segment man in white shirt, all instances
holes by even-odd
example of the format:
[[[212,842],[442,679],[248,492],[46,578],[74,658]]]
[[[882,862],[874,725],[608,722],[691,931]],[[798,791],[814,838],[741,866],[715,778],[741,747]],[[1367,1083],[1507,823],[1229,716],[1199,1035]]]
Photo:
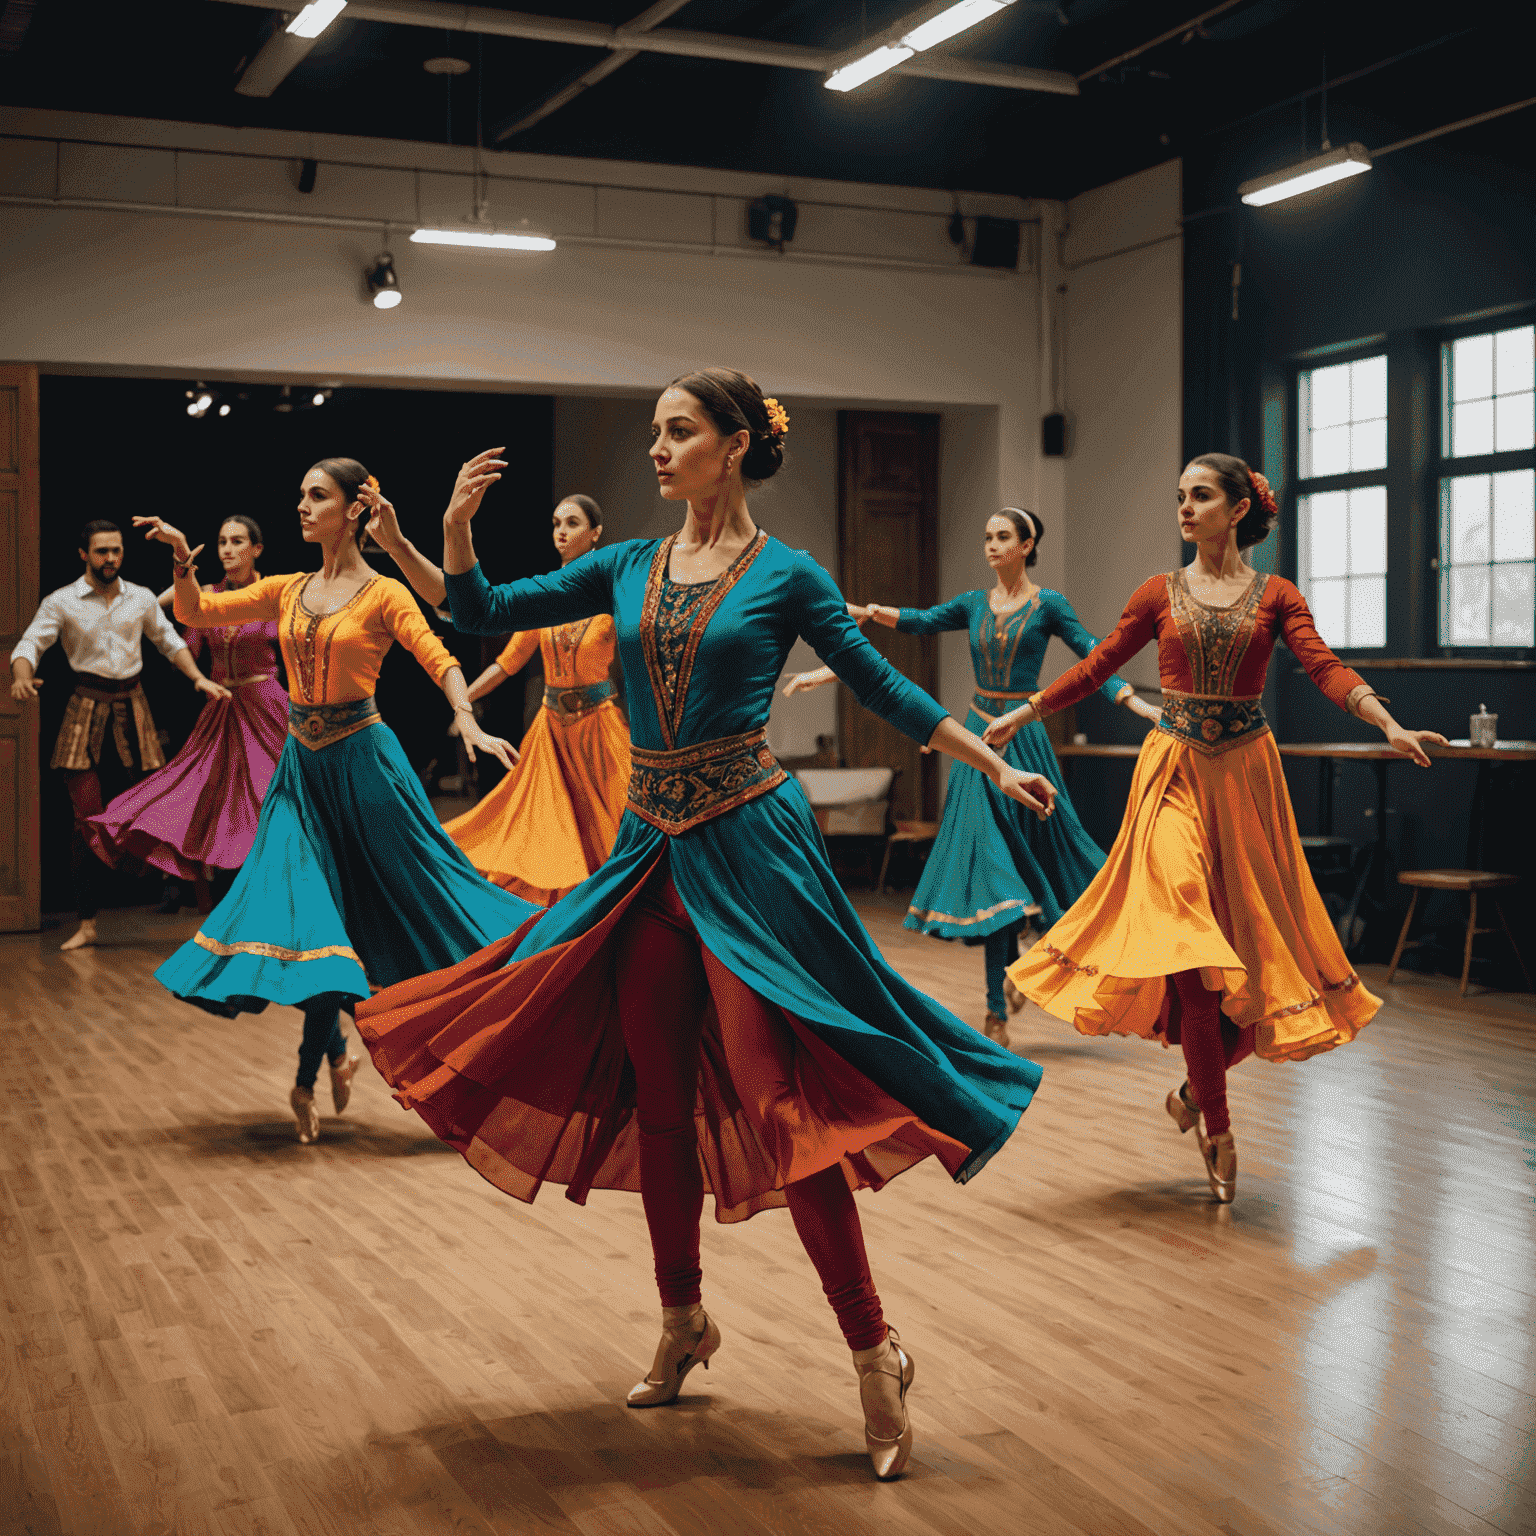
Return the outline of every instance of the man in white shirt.
[[[82,529],[80,554],[86,570],[79,580],[46,596],[11,655],[13,699],[37,700],[36,668],[43,652],[60,640],[77,680],[49,766],[65,772],[75,824],[71,858],[81,923],[77,932],[62,946],[65,951],[93,944],[106,869],[91,853],[79,829],[116,794],[165,761],[139,677],[142,667],[141,641],[146,637],[202,692],[212,698],[229,698],[228,690],[206,678],[150,590],[120,579],[125,547],[121,531],[110,521],[94,520]]]

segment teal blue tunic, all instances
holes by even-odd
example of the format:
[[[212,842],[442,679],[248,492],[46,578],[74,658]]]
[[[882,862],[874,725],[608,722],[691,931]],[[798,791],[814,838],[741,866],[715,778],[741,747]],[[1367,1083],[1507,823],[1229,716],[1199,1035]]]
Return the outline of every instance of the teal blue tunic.
[[[962,763],[952,765],[940,829],[904,922],[907,929],[974,943],[1020,925],[1030,914],[1049,927],[1078,899],[1106,857],[1085,831],[1061,783],[1060,770],[1043,724],[1031,722],[1018,732],[1001,754],[1015,767],[1047,777],[1058,789],[1054,813],[1045,823],[1001,793],[983,773]],[[977,734],[1035,690],[1050,637],[1057,636],[1082,658],[1098,645],[1061,593],[1043,587],[1029,604],[1001,619],[991,608],[987,591],[974,590],[927,610],[903,608],[896,628],[906,633],[925,634],[968,629],[977,689],[1020,695],[1012,701],[975,696],[965,724]],[[1128,684],[1112,675],[1099,691],[1112,703]]]
[[[667,855],[674,885],[707,950],[762,997],[805,1023],[838,1055],[930,1126],[969,1150],[953,1174],[961,1182],[976,1172],[1010,1135],[1040,1080],[1040,1068],[994,1045],[890,969],[835,880],[806,798],[791,776],[777,787],[673,837],[627,810],[609,860],[530,928],[512,953],[507,970],[587,934]],[[724,595],[690,640],[691,671],[680,679],[660,678],[654,642],[657,541],[627,541],[547,575],[492,588],[478,568],[446,580],[455,625],[469,633],[496,634],[559,624],[611,612],[625,676],[636,681],[628,700],[633,744],[643,752],[683,748],[763,728],[789,650],[803,637],[869,709],[924,744],[947,714],[938,704],[889,665],[851,622],[837,587],[811,557],[762,534],[724,584]],[[374,1018],[391,1010],[388,993],[364,1008]],[[426,989],[418,984],[400,995],[419,999]],[[538,1100],[536,1084],[516,1092]],[[504,1100],[498,1116],[519,1113]]]

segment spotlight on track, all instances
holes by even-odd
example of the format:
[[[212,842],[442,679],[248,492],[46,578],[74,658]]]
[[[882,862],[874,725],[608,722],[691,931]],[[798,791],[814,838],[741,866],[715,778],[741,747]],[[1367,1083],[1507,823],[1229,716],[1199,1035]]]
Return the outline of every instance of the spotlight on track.
[[[218,396],[199,382],[194,389],[186,392],[188,403],[186,407],[186,414],[193,419],[201,419],[216,402]]]
[[[401,303],[403,295],[394,267],[392,254],[386,250],[377,256],[372,267],[366,274],[367,285],[375,308],[382,310],[392,309]]]
[[[322,391],[318,391],[312,396],[311,405],[317,407],[324,405],[328,396]]]
[[[229,403],[222,403],[217,410],[220,417],[227,417],[231,412],[231,407]]]

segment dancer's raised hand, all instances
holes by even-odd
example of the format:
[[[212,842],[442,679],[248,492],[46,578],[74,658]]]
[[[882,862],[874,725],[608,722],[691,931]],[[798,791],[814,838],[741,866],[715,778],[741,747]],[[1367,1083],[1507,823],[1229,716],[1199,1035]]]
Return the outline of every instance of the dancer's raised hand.
[[[500,472],[507,467],[508,462],[497,457],[505,450],[504,446],[485,450],[461,466],[444,519],[445,524],[467,525],[478,510],[485,493],[501,476]]]
[[[358,490],[358,499],[362,504],[368,516],[365,532],[386,554],[391,554],[405,541],[393,504],[378,490],[364,483]]]
[[[189,550],[185,535],[178,529],[156,516],[136,516],[132,520],[133,526],[145,528],[146,540],[163,542],[171,547],[178,564],[188,564],[205,546],[200,544],[195,550]]]

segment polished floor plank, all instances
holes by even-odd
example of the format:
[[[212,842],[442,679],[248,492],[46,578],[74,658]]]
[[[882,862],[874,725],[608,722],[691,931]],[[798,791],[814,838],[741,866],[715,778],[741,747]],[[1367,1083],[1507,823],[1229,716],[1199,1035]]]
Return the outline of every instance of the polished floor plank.
[[[222,1022],[163,997],[149,974],[189,921],[114,912],[100,950],[61,957],[56,936],[0,938],[9,987],[0,1024],[12,1086],[0,1110],[0,1498],[6,1532],[346,1536],[559,1532],[587,1536],[935,1536],[981,1530],[1073,1536],[1429,1536],[1536,1532],[1536,1120],[1536,998],[1457,994],[1444,979],[1400,975],[1383,1012],[1357,1044],[1298,1067],[1248,1063],[1231,1080],[1242,1177],[1235,1207],[1210,1202],[1192,1137],[1178,1137],[1160,1106],[1182,1063],[1142,1041],[1083,1039],[1031,1008],[1013,1020],[1017,1048],[1043,1064],[1046,1082],[1020,1132],[977,1180],[959,1190],[930,1162],[860,1204],[885,1306],[918,1360],[913,1471],[899,1485],[874,1485],[862,1449],[855,1378],[815,1278],[781,1213],[703,1232],[707,1298],[727,1345],[674,1408],[638,1414],[621,1405],[654,1349],[656,1319],[643,1217],[635,1197],[600,1190],[581,1208],[549,1189],[533,1208],[505,1199],[441,1147],[365,1071],[346,1118],[325,1117],[321,1144],[299,1147],[284,1105],[299,1031],[292,1009]],[[902,974],[979,1024],[980,954],[902,931],[899,903],[861,898],[865,921]]]

